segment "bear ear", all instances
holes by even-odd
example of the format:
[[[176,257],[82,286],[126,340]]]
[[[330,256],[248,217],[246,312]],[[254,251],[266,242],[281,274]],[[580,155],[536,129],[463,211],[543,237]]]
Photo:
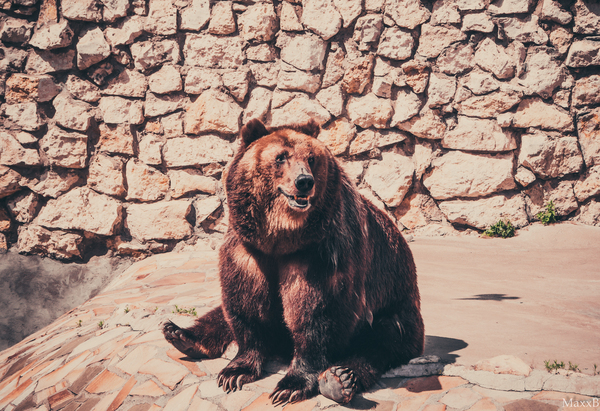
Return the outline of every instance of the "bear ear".
[[[298,131],[310,136],[314,138],[317,138],[321,130],[320,126],[318,125],[314,119],[309,119],[308,123],[298,126]]]
[[[269,134],[269,132],[265,126],[260,120],[256,119],[252,119],[242,128],[240,133],[242,146],[246,147],[255,141],[264,136]]]

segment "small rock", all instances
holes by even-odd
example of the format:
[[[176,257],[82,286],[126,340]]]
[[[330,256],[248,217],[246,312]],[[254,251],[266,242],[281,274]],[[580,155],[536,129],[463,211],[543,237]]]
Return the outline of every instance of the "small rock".
[[[417,53],[425,57],[431,58],[435,58],[447,47],[456,42],[461,41],[466,39],[466,34],[454,27],[436,26],[426,23],[421,26],[421,34],[417,51]]]
[[[437,66],[443,73],[451,75],[461,74],[466,71],[472,68],[474,64],[474,58],[475,52],[471,44],[456,43],[448,47],[443,51],[441,53],[437,59]]]
[[[454,105],[457,110],[460,114],[468,116],[488,118],[497,116],[499,114],[507,111],[520,102],[520,98],[516,92],[496,91],[482,96],[474,96]]]
[[[394,126],[400,129],[408,132],[418,137],[428,139],[442,139],[446,129],[446,125],[439,113],[434,110],[424,110],[418,115],[410,118],[409,120],[395,124]]]
[[[444,366],[439,357],[434,355],[428,355],[420,357],[414,358],[408,362],[408,364],[389,370],[381,378],[388,378],[407,377],[411,378],[428,376],[433,375],[438,375],[442,373]]]
[[[429,85],[427,94],[428,96],[428,107],[437,107],[449,103],[453,99],[456,89],[456,81],[454,77],[449,76],[439,73],[432,73],[429,79]]]
[[[223,82],[221,76],[217,71],[218,70],[193,67],[191,67],[185,79],[185,92],[191,94],[200,94],[205,90],[211,88],[216,88],[223,85]]]
[[[180,73],[176,66],[168,65],[164,65],[160,70],[151,75],[148,79],[148,84],[151,91],[160,94],[165,94],[176,91],[182,91],[182,82]]]
[[[356,134],[356,127],[343,118],[340,118],[331,123],[330,125],[322,129],[318,137],[318,139],[324,143],[334,156],[343,154],[347,149],[351,140],[353,139]]]
[[[107,27],[104,33],[107,42],[113,46],[132,44],[136,38],[142,35],[144,31],[144,18],[140,16],[132,16],[125,19],[116,27]]]
[[[151,202],[159,200],[165,197],[169,189],[169,178],[165,174],[135,158],[131,158],[127,163],[126,168],[126,177],[128,187],[126,201],[135,200],[145,202]]]
[[[323,77],[322,84],[322,88],[327,88],[335,84],[344,76],[345,72],[344,66],[345,58],[345,53],[343,49],[336,43],[331,43],[329,52],[327,57],[327,61],[325,69],[325,73]]]
[[[112,125],[103,123],[99,127],[100,136],[96,147],[99,152],[103,152],[117,154],[134,155],[133,146],[134,137],[131,130],[131,126],[127,124]]]
[[[246,50],[246,57],[250,60],[264,62],[271,62],[277,60],[277,55],[274,47],[269,44],[264,43],[257,45],[248,47]],[[287,2],[283,4],[288,4]]]
[[[134,59],[135,67],[139,70],[143,71],[168,63],[174,64],[178,63],[180,59],[179,52],[179,46],[177,42],[173,40],[165,40],[156,42],[148,41],[137,42],[131,45],[131,53]]]
[[[177,33],[177,9],[173,4],[172,0],[148,0],[148,10],[149,8],[148,16],[145,20],[144,31],[152,34],[165,36],[172,35]]]
[[[600,165],[600,108],[596,108],[589,113],[582,115],[577,118],[577,129],[578,139],[584,159],[586,167],[590,168],[595,165]]]
[[[589,35],[596,35],[600,34],[600,5],[592,0],[577,0],[572,7],[572,9],[575,15],[574,20],[574,25],[573,30],[575,33]]]
[[[169,138],[182,136],[184,134],[183,129],[183,112],[177,112],[161,118],[161,123],[165,137]]]
[[[543,98],[549,98],[557,87],[565,80],[566,75],[558,59],[559,56],[553,48],[543,46],[539,47],[529,47],[526,62],[527,69],[518,82],[527,88],[529,94],[537,94]]]
[[[210,216],[218,209],[221,207],[221,202],[219,198],[215,196],[204,198],[193,202],[196,213],[196,225],[198,226]]]
[[[54,100],[53,105],[56,111],[54,117],[56,123],[66,128],[84,132],[88,130],[94,117],[94,108],[89,104],[82,101],[75,100],[68,91],[60,93]]]
[[[0,40],[4,43],[24,43],[28,42],[32,34],[33,23],[30,23],[26,20],[18,19],[10,17],[5,17],[5,19],[0,22]]]
[[[478,65],[485,70],[491,72],[500,79],[511,79],[515,74],[516,66],[516,62],[514,57],[508,53],[506,49],[500,45],[496,44],[493,40],[486,38],[478,47],[475,56],[475,60]]]
[[[515,179],[521,186],[526,187],[528,186],[536,180],[536,178],[535,174],[528,169],[522,166],[519,166],[515,174]]]
[[[236,30],[236,24],[232,7],[232,1],[221,1],[214,4],[212,8],[210,22],[208,28],[208,32],[212,34],[223,35],[233,34]]]
[[[579,173],[583,165],[583,159],[578,145],[577,138],[568,136],[562,137],[559,135],[539,132],[532,134],[525,134],[522,136],[521,149],[519,155],[519,163],[533,171],[537,175],[543,178],[553,178],[562,177],[569,174]]]
[[[38,50],[34,49],[30,51],[25,70],[28,73],[37,73],[39,74],[52,73],[74,69],[75,50],[70,50],[63,52]]]
[[[31,75],[16,73],[10,76],[6,81],[6,85],[5,98],[8,103],[20,103],[28,100],[32,101],[45,102],[52,100],[58,93],[60,89],[54,82],[53,77],[49,75]]]
[[[486,13],[465,14],[462,24],[461,30],[464,32],[470,31],[474,31],[486,33],[490,33],[495,29],[495,25],[490,16]]]
[[[139,151],[138,158],[146,164],[151,165],[155,165],[159,166],[162,165],[162,153],[161,151],[166,141],[165,137],[157,134],[150,133],[143,136],[139,142]]]
[[[88,102],[97,102],[101,97],[100,91],[98,87],[92,83],[89,82],[74,75],[70,74],[65,84],[68,91],[76,98]]]
[[[32,144],[37,142],[38,138],[32,134],[22,131],[21,132],[17,132],[15,135],[16,140],[20,143],[23,144]]]
[[[405,140],[409,137],[407,134],[403,132],[394,130],[377,130],[368,129],[361,131],[350,145],[349,154],[351,155],[355,155],[370,151],[377,148],[381,148],[392,145]]]
[[[600,201],[592,200],[587,204],[580,207],[579,214],[573,220],[582,224],[594,226],[600,226]]]
[[[56,228],[64,230],[82,230],[101,235],[107,236],[114,235],[122,219],[122,206],[120,202],[110,197],[97,193],[86,187],[78,187],[55,199],[49,200],[39,213],[34,223],[47,228]]]
[[[84,32],[84,33],[80,38],[77,44],[77,66],[79,70],[84,70],[108,57],[111,53],[110,46],[107,42],[102,31],[97,27],[95,27]]]
[[[198,34],[188,33],[186,37],[184,48],[184,54],[186,62],[199,67],[214,68],[237,69],[242,65],[245,59],[245,55],[243,51],[243,41],[237,37],[220,37],[208,34]]]
[[[521,13],[528,13],[531,5],[531,0],[495,0],[490,5],[488,9],[491,14],[499,15]]]
[[[575,87],[573,89],[573,95],[572,97],[574,106],[579,107],[587,105],[600,104],[600,75],[590,75],[592,76],[582,78],[576,81]]]
[[[536,127],[548,130],[569,131],[574,131],[573,119],[570,114],[566,111],[554,105],[546,103],[539,98],[532,98],[521,101],[513,118],[513,126],[521,128]]]
[[[541,45],[545,44],[548,40],[548,36],[544,30],[538,25],[538,17],[535,15],[530,15],[524,18],[502,18],[498,19],[498,26],[500,31],[509,39],[518,41],[524,43],[533,43]]]
[[[22,130],[31,131],[35,131],[41,128],[45,124],[40,116],[37,104],[34,102],[25,102],[27,103],[9,104],[4,105],[4,113],[6,117]]]
[[[186,218],[191,211],[191,203],[184,200],[177,200],[145,204],[130,204],[127,208],[127,215],[125,223],[131,234],[134,238],[141,241],[156,240],[179,240],[188,237],[192,234],[192,227]]]
[[[308,71],[322,69],[327,47],[327,43],[317,36],[312,34],[296,35],[288,35],[284,39],[281,35],[278,39],[277,45],[281,50],[280,54],[281,60],[301,70]]]
[[[208,22],[210,18],[210,4],[209,0],[191,0],[188,6],[180,11],[180,30],[186,30],[201,31]]]
[[[16,221],[22,223],[30,223],[36,215],[40,205],[39,196],[32,192],[25,191],[17,194],[9,199],[6,204],[9,211]]]
[[[44,171],[39,178],[29,180],[24,184],[34,192],[42,196],[55,198],[63,194],[68,191],[76,185],[80,183],[81,179],[79,175],[72,170],[67,170],[59,168],[57,169]]]
[[[204,135],[196,138],[182,137],[168,139],[163,148],[163,153],[165,165],[170,168],[181,167],[196,167],[219,162],[223,163],[229,161],[233,156],[233,151],[229,143],[219,137],[212,135]]]
[[[239,131],[239,124],[240,116],[243,110],[230,96],[216,90],[211,89],[202,93],[202,95],[193,103],[188,106],[185,117],[185,132],[188,134],[197,134],[208,131],[215,131],[227,134],[237,134]]]
[[[461,16],[456,3],[452,0],[437,0],[433,5],[432,13],[430,22],[434,25],[452,24],[456,24],[461,22]]]
[[[407,88],[402,88],[398,90],[394,104],[394,114],[392,119],[391,126],[395,127],[399,123],[405,122],[419,113],[423,105],[423,101],[414,93]]]
[[[148,84],[146,77],[141,73],[135,70],[126,70],[123,71],[116,77],[109,81],[107,87],[101,93],[105,95],[112,95],[130,97],[143,97],[146,95],[146,91]]]
[[[410,31],[395,27],[386,27],[381,36],[377,50],[377,55],[396,60],[405,60],[411,58],[415,43]]]
[[[391,98],[392,94],[392,87],[394,83],[391,75],[380,77],[373,77],[372,92],[379,97],[384,98]]]
[[[385,15],[393,20],[398,26],[410,29],[411,30],[430,19],[431,13],[427,8],[422,5],[420,0],[385,0]]]
[[[474,94],[479,95],[483,95],[498,90],[500,87],[500,82],[495,79],[492,74],[481,70],[474,70],[462,78],[462,85],[469,89]]]
[[[568,67],[579,68],[577,67],[600,66],[600,41],[589,39],[574,41],[569,50],[565,63]]]
[[[22,165],[31,166],[37,166],[41,164],[40,156],[37,150],[32,148],[24,148],[18,140],[12,135],[4,131],[0,131],[0,164],[6,166]]]
[[[353,39],[358,43],[359,50],[363,51],[367,51],[378,43],[383,27],[383,19],[382,15],[370,14],[359,18],[356,22],[353,35]]]
[[[361,14],[363,10],[361,0],[333,0],[336,8],[342,17],[343,23],[343,28],[348,28]]]
[[[18,191],[22,188],[20,184],[22,177],[19,173],[11,169],[11,168],[0,165],[0,198],[8,196]]]
[[[446,132],[442,141],[442,146],[446,148],[468,151],[497,152],[508,151],[516,149],[517,145],[513,132],[501,128],[495,119],[481,119],[463,116],[458,116],[458,125],[453,129]]]
[[[326,109],[321,106],[317,100],[310,99],[306,97],[300,96],[295,98],[283,106],[272,110],[271,112],[270,126],[275,127],[298,123],[304,123],[312,119],[316,120],[317,124],[322,125],[329,121],[331,117],[330,113]]]
[[[228,89],[230,93],[236,100],[236,101],[241,103],[244,101],[249,89],[249,69],[243,69],[230,72],[226,72],[222,74],[222,79],[224,86]]]
[[[164,95],[156,94],[148,92],[146,96],[144,107],[144,113],[146,117],[155,117],[171,113],[184,107],[187,101],[183,94],[175,93]]]
[[[591,197],[596,196],[600,194],[600,167],[596,166],[589,169],[584,177],[582,176],[579,181],[577,181],[574,187],[574,192],[577,199],[581,204]]]
[[[117,156],[112,157],[101,153],[94,157],[90,162],[87,180],[87,185],[97,192],[114,196],[121,197],[125,195],[126,191],[124,184],[124,159]]]
[[[373,190],[382,201],[389,207],[396,207],[400,205],[406,194],[412,185],[414,173],[414,164],[410,158],[402,155],[390,152],[384,152],[382,155],[382,160],[376,160],[372,161],[364,176],[364,180]]]
[[[351,122],[363,128],[368,128],[372,126],[379,128],[387,128],[387,125],[393,114],[393,110],[391,100],[379,98],[374,94],[370,93],[365,96],[358,97],[350,96],[348,100],[347,107],[348,116]]]
[[[336,34],[337,34],[342,26],[342,17],[334,5],[333,0],[303,0],[302,25],[315,33],[325,40],[328,40]]]
[[[192,194],[200,192],[202,193],[215,194],[217,189],[217,180],[211,177],[204,176],[199,170],[191,169],[184,169],[182,170],[169,170],[168,174],[170,181],[170,189],[171,197],[176,199],[184,196],[188,194]]]
[[[274,38],[277,31],[277,17],[272,3],[264,3],[256,3],[252,5],[243,13],[238,18],[238,25],[240,34],[245,41],[265,42],[270,41]]]
[[[406,84],[407,84],[412,88],[414,92],[418,94],[423,93],[426,89],[429,79],[430,67],[428,63],[418,60],[412,60],[402,64],[402,70],[404,71]]]
[[[17,247],[19,253],[32,254],[38,254],[64,260],[70,260],[82,257],[81,246],[83,239],[82,235],[56,230],[51,231],[36,225],[29,225],[23,227],[19,232]]]
[[[0,72],[17,72],[21,71],[25,62],[27,58],[28,54],[25,50],[19,50],[19,49],[0,46]]]
[[[101,98],[98,106],[102,112],[103,118],[105,123],[114,124],[121,124],[125,123],[132,124],[140,124],[144,122],[143,107],[143,103],[138,100],[129,100],[121,97],[111,96],[106,96]]]
[[[317,93],[315,97],[321,104],[325,108],[335,117],[341,116],[343,110],[344,104],[344,96],[341,85],[338,84],[328,88],[322,89]]]
[[[101,5],[95,0],[63,0],[61,3],[61,10],[64,17],[71,20],[92,21],[98,22],[102,20],[102,12]]]
[[[51,127],[44,137],[39,142],[41,153],[48,164],[68,168],[85,168],[87,161],[87,135],[74,132],[67,132],[57,127]]]
[[[573,33],[569,30],[565,28],[560,26],[556,26],[551,32],[549,38],[550,42],[558,51],[563,56],[569,49],[571,45],[573,38]]]
[[[243,116],[243,123],[245,124],[251,119],[255,118],[264,121],[271,105],[271,101],[273,92],[270,89],[262,87],[256,87],[251,91],[249,100]]]
[[[512,172],[513,166],[513,154],[483,155],[470,154],[459,151],[451,151],[432,161],[432,170],[424,176],[423,183],[435,200],[449,199],[455,197],[480,197],[500,191],[512,189],[515,185]]]
[[[102,4],[103,4],[103,21],[111,23],[120,18],[127,16],[128,10],[130,7],[130,0],[104,0]]]
[[[570,23],[573,18],[570,13],[562,9],[561,4],[556,0],[542,0],[541,5],[538,6],[540,11],[540,19],[547,21],[553,21],[559,24],[564,25]]]
[[[374,57],[373,53],[368,55],[368,56],[350,68],[346,70],[342,82],[342,87],[345,93],[352,94],[362,94],[365,88],[370,84],[373,75]]]
[[[282,4],[280,20],[280,26],[281,30],[290,31],[303,31],[304,29],[303,25],[300,22],[296,9],[292,4],[287,2],[283,2]]]

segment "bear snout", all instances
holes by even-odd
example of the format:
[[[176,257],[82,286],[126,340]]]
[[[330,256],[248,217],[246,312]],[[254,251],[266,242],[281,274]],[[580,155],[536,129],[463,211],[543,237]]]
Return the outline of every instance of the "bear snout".
[[[314,179],[312,175],[304,174],[302,174],[297,177],[295,181],[295,185],[297,189],[300,193],[308,193],[313,188],[314,184]]]

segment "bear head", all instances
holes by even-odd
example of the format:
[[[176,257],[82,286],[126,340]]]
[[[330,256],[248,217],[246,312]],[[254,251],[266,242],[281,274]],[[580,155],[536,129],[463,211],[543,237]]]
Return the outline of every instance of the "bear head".
[[[240,135],[239,148],[225,176],[225,185],[230,211],[230,225],[264,233],[300,229],[312,213],[316,210],[323,210],[328,197],[327,189],[331,179],[336,176],[337,163],[325,145],[316,138],[321,128],[312,120],[305,124],[282,127],[266,127],[260,120],[253,119],[242,128]]]

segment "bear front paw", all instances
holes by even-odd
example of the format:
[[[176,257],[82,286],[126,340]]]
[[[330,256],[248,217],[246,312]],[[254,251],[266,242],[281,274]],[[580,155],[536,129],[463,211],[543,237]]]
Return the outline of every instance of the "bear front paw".
[[[276,406],[287,403],[293,403],[301,401],[314,396],[318,393],[316,383],[311,383],[309,378],[302,376],[288,374],[281,379],[274,390],[269,397],[272,401],[273,405]]]
[[[169,320],[163,327],[163,334],[168,342],[181,352],[191,358],[197,359],[206,358],[208,357],[199,345],[193,335],[184,329],[181,328]]]
[[[249,367],[232,365],[226,367],[219,373],[217,382],[219,387],[223,387],[223,390],[228,393],[234,391],[241,390],[244,384],[255,381],[257,379],[257,375]]]
[[[319,377],[319,390],[321,394],[328,398],[341,404],[346,404],[351,401],[356,391],[356,377],[352,370],[343,367],[333,366],[322,373]]]

